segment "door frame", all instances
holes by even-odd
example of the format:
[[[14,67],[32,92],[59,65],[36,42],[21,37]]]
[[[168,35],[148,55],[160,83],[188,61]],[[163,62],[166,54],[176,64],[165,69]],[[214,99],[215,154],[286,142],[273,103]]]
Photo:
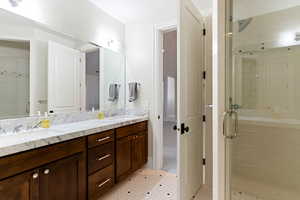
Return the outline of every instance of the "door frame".
[[[153,92],[154,112],[153,131],[153,146],[153,168],[159,170],[163,168],[163,104],[164,100],[163,95],[163,83],[161,79],[163,76],[163,54],[161,50],[163,46],[163,34],[164,32],[177,29],[177,21],[172,21],[172,22],[161,24],[154,25],[154,59],[153,82]]]
[[[226,188],[228,185],[226,182],[226,172],[225,139],[223,136],[223,117],[225,110],[225,70],[226,64],[225,56],[226,50],[225,39],[226,33],[225,29],[226,23],[226,0],[213,0],[213,18],[212,22],[213,26],[213,200],[226,200]]]

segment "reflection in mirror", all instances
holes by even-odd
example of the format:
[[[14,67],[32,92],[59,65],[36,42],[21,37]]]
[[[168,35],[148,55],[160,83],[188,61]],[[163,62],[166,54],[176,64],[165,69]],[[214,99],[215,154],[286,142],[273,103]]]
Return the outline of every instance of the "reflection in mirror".
[[[100,92],[101,90],[100,105],[102,110],[117,110],[121,109],[125,107],[125,59],[123,55],[110,50],[109,49],[101,48],[100,55],[101,64],[100,79]]]
[[[86,85],[86,111],[98,110],[105,111],[119,110],[125,107],[125,57],[121,54],[105,48],[90,45],[86,45],[84,49],[85,49],[85,65],[86,75],[85,79]]]
[[[96,110],[109,111],[123,109],[125,105],[125,57],[120,53],[109,50],[87,41],[83,41],[55,31],[35,22],[22,17],[0,9],[0,90],[1,94],[0,107],[0,119],[38,115],[36,114],[41,113],[48,112],[53,114]]]
[[[91,48],[85,53],[86,59],[86,110],[88,111],[95,110],[99,110],[100,108],[99,104],[100,102],[100,79],[99,75],[100,67],[100,53],[99,48]]]
[[[29,74],[30,52],[30,41],[12,40],[0,40],[0,92],[1,96],[0,101],[0,119],[10,118],[15,116],[20,117],[29,116]]]

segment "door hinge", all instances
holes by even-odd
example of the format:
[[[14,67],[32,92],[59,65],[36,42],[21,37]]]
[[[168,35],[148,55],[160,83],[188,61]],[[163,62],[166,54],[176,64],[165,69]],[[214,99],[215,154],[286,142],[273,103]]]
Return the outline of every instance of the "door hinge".
[[[206,79],[206,71],[203,71],[203,79]]]
[[[205,167],[206,163],[206,158],[203,158],[202,161],[202,163]]]
[[[206,36],[206,29],[203,29],[203,36]]]
[[[207,116],[203,115],[203,122],[206,122],[206,117]]]

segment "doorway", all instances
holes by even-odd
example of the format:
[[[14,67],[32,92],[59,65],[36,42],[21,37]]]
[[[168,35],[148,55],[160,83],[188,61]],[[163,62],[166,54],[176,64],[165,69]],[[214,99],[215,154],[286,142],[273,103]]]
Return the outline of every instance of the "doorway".
[[[15,117],[27,117],[30,113],[30,93],[29,89],[30,75],[30,41],[16,40],[0,40],[0,90],[1,94],[0,105],[0,119],[5,119]]]
[[[99,88],[100,78],[99,74],[100,58],[99,48],[95,49],[93,49],[86,52],[85,51],[86,63],[86,110],[90,111],[91,110],[99,110],[99,99],[100,95],[99,93],[100,89]]]
[[[177,174],[177,132],[173,128],[177,123],[177,30],[170,30],[163,33],[163,95],[163,155],[163,170],[172,173]]]

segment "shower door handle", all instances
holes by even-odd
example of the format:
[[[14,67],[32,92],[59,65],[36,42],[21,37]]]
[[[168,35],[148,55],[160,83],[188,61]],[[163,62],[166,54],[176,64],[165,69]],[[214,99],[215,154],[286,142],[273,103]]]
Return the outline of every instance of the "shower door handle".
[[[228,139],[233,139],[237,137],[238,135],[238,112],[235,110],[231,109],[230,111],[226,111],[224,114],[223,121],[223,136]],[[231,132],[231,128],[230,128],[229,124],[231,124],[232,120],[234,120],[233,127],[233,134],[228,133]]]

